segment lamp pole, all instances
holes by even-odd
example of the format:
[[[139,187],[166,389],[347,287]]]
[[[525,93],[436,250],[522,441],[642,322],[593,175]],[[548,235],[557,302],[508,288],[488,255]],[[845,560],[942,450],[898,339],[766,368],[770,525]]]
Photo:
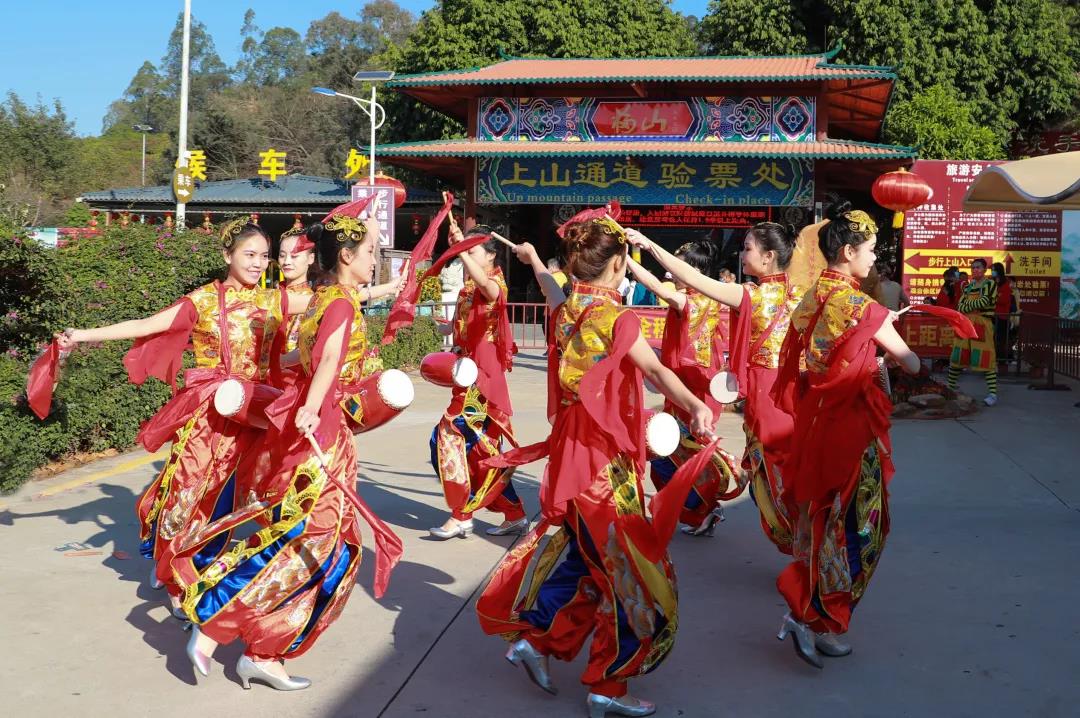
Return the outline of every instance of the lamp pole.
[[[362,71],[356,73],[353,78],[355,82],[371,82],[371,94],[370,99],[364,99],[322,87],[313,87],[312,91],[317,94],[344,98],[350,100],[366,114],[370,121],[369,150],[369,185],[373,194],[375,193],[375,156],[376,132],[385,122],[386,116],[385,109],[377,103],[375,83],[388,81],[394,77],[394,71]],[[375,281],[378,281],[381,252],[377,245],[375,251]]]
[[[141,172],[141,186],[145,186],[146,182],[146,148],[147,134],[156,131],[153,127],[148,124],[138,124],[133,126],[134,130],[142,134]]]
[[[181,79],[180,100],[178,164],[180,168],[187,168],[187,148],[189,76],[190,34],[191,0],[184,0]],[[176,231],[180,232],[185,228],[186,218],[186,203],[178,201],[176,207]]]

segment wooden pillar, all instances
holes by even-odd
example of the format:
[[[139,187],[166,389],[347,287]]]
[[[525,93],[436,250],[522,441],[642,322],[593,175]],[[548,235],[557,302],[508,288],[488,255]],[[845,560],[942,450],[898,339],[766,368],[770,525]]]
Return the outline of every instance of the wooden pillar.
[[[463,229],[467,230],[477,224],[477,211],[476,194],[478,183],[478,162],[477,158],[471,158],[466,180],[467,186],[463,188],[465,197]],[[469,98],[466,125],[466,137],[475,141],[477,135],[479,98]]]

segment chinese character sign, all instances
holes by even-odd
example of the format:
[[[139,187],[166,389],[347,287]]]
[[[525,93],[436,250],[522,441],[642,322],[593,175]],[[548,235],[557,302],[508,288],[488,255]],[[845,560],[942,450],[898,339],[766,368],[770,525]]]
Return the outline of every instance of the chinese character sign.
[[[187,172],[193,180],[207,181],[207,177],[206,173],[207,167],[207,158],[204,150],[193,149],[186,152],[188,160],[187,165]]]
[[[355,179],[368,168],[370,162],[369,158],[365,155],[359,153],[356,148],[351,148],[348,156],[346,160],[346,168],[347,172],[344,176],[345,179]]]
[[[479,160],[477,197],[481,203],[596,204],[616,199],[628,205],[757,206],[808,206],[812,203],[814,186],[813,162],[808,160],[747,158],[655,157],[633,158],[483,158]]]
[[[746,142],[811,142],[816,134],[816,98],[811,96],[714,96],[667,100],[549,97],[524,98],[480,97],[476,136],[483,141],[533,141],[556,142],[583,141],[645,141],[654,140],[696,142],[711,140]]]
[[[278,176],[287,174],[285,162],[286,156],[286,152],[276,150],[271,148],[258,154],[261,160],[260,167],[258,171],[258,175],[268,177],[271,182],[275,182]]]
[[[953,266],[969,273],[971,262],[980,257],[990,263],[1000,262],[1005,266],[1006,274],[1014,277],[1023,310],[1057,315],[1061,271],[1062,221],[1061,212],[963,212],[962,201],[968,187],[986,168],[997,162],[918,160],[911,169],[929,183],[934,192],[930,201],[908,212],[903,242],[903,283],[908,294],[916,303],[937,295],[942,285],[942,273]]]
[[[372,201],[367,210],[360,215],[365,219],[373,214],[379,223],[380,231],[379,245],[383,248],[392,248],[394,244],[394,233],[395,229],[394,214],[394,186],[375,186],[354,184],[352,188],[352,201],[370,196],[373,190],[376,194],[376,199]]]

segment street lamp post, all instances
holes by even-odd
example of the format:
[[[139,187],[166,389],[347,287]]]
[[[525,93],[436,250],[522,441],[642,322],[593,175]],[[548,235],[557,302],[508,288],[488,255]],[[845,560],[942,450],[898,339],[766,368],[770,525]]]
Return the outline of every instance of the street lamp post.
[[[370,118],[369,163],[369,185],[373,194],[375,190],[375,155],[376,131],[384,124],[386,117],[385,109],[376,102],[376,83],[388,81],[394,77],[394,71],[362,71],[356,73],[352,79],[356,82],[371,82],[371,99],[364,99],[323,87],[313,87],[311,91],[317,94],[344,98],[352,101]],[[378,281],[380,248],[376,246],[375,251],[376,270],[375,281]]]
[[[391,71],[363,71],[355,74],[353,79],[357,82],[372,82],[370,99],[363,99],[323,87],[313,87],[312,91],[317,94],[344,98],[352,101],[370,118],[369,167],[369,183],[373,188],[375,176],[375,156],[376,130],[384,124],[386,118],[384,108],[377,103],[375,82],[391,80],[395,73]]]
[[[141,186],[145,186],[146,182],[146,140],[147,134],[156,131],[153,127],[148,124],[138,124],[133,126],[134,130],[142,134],[141,172]]]

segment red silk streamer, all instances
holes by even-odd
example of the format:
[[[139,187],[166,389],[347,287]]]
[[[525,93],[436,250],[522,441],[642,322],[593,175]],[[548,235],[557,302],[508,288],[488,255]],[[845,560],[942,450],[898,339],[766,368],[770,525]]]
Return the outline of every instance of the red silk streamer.
[[[977,331],[970,319],[962,313],[946,307],[927,304],[910,305],[910,311],[932,315],[946,320],[951,326],[959,339],[974,339],[978,336]]]
[[[429,224],[423,235],[412,252],[406,266],[409,270],[403,290],[395,300],[389,313],[381,343],[385,345],[391,343],[400,328],[411,325],[415,318],[415,307],[422,283],[417,281],[414,268],[431,258],[441,224],[451,210],[453,203],[453,195],[447,192],[444,204]],[[425,280],[430,274],[424,274]]]
[[[588,209],[584,210],[576,214],[557,228],[556,233],[560,238],[564,238],[566,229],[569,225],[581,222],[608,217],[617,221],[621,213],[621,206],[618,200],[613,200],[602,208]]]
[[[53,391],[58,376],[60,352],[58,342],[54,339],[45,351],[34,362],[28,375],[26,392],[29,406],[33,412],[39,419],[43,420],[48,416],[52,401]]]
[[[718,436],[701,449],[677,469],[669,483],[654,495],[650,504],[652,540],[638,543],[639,547],[650,561],[660,561],[674,533],[682,509],[695,480],[699,477],[713,457],[721,441]]]
[[[373,193],[371,195],[347,202],[335,208],[321,220],[324,224],[334,216],[337,215],[349,216],[355,218],[359,218],[360,213],[364,211],[372,202],[375,198],[377,194]]]

